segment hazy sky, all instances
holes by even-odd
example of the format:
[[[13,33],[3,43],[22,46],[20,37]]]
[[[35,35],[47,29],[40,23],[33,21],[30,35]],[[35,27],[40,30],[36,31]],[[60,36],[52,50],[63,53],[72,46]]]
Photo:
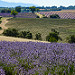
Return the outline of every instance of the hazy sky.
[[[25,3],[30,3],[35,4],[39,6],[55,6],[53,5],[57,6],[61,6],[59,5],[66,6],[75,5],[75,0],[0,0],[3,1],[10,2],[14,2],[18,3],[16,2]]]

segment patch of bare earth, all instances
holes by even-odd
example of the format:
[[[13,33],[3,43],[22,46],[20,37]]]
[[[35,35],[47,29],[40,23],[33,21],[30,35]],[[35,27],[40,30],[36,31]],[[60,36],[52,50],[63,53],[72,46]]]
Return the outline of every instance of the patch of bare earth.
[[[39,42],[48,43],[50,42],[43,41],[33,40],[20,38],[10,37],[4,36],[0,36],[0,41],[15,41],[13,42],[17,41],[22,42],[28,42],[30,41],[35,42]],[[5,27],[6,23],[8,23],[8,19],[10,18],[3,18],[2,20],[2,24],[1,22],[0,27],[2,27],[2,30],[0,30],[0,34],[2,34],[5,29],[7,29],[6,25]]]
[[[0,34],[2,34],[5,29],[6,29],[8,28],[4,25],[9,21],[6,19],[10,19],[8,18],[3,18],[2,20],[2,24],[1,22],[0,26],[2,29],[1,31],[0,29]]]
[[[49,43],[51,42],[43,41],[35,40],[29,39],[17,38],[13,37],[1,36],[0,37],[0,41],[8,41],[17,42],[15,41],[24,42],[30,42],[28,41],[36,42]]]

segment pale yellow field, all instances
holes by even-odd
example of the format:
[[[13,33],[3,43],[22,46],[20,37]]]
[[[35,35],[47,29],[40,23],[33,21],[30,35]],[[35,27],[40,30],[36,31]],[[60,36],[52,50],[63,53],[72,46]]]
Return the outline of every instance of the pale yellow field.
[[[0,37],[0,41],[11,41],[16,42],[14,41],[25,42],[30,42],[28,41],[37,42],[41,42],[45,43],[49,43],[51,42],[43,41],[35,40],[29,39],[17,38],[13,37],[1,36]]]

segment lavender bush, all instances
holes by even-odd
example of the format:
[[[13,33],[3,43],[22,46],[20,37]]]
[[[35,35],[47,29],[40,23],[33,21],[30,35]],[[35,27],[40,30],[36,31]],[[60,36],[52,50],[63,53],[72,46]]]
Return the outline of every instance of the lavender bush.
[[[56,12],[52,11],[50,12],[39,12],[39,13],[48,17],[50,17],[50,15],[57,14],[59,15],[61,19],[75,19],[75,12],[67,12],[69,13],[65,12]]]
[[[17,13],[19,14],[15,16],[17,17],[24,18],[36,18],[38,16],[36,14],[30,13]],[[9,13],[0,13],[0,16],[5,17],[15,17]]]
[[[74,75],[75,73],[75,43],[70,44],[68,43],[49,43],[33,42],[12,42],[0,41],[0,74],[5,75],[55,75],[53,74],[58,75]]]

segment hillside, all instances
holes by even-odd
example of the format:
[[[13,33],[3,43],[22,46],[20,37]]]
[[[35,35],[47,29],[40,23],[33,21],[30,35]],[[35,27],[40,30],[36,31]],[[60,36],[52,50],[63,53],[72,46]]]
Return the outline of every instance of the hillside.
[[[63,41],[60,42],[66,42],[66,40],[65,40],[67,36],[72,35],[70,34],[75,34],[75,19],[46,19],[48,18],[44,19],[39,19],[35,18],[37,19],[31,18],[14,18],[10,20],[9,21],[6,25],[8,28],[15,28],[19,30],[19,32],[22,31],[30,31],[33,35],[33,40],[35,38],[35,34],[37,33],[41,33],[41,35],[44,42],[46,39],[46,37],[49,33],[49,31],[50,33],[52,28],[55,29],[60,32],[60,36],[62,37]]]

